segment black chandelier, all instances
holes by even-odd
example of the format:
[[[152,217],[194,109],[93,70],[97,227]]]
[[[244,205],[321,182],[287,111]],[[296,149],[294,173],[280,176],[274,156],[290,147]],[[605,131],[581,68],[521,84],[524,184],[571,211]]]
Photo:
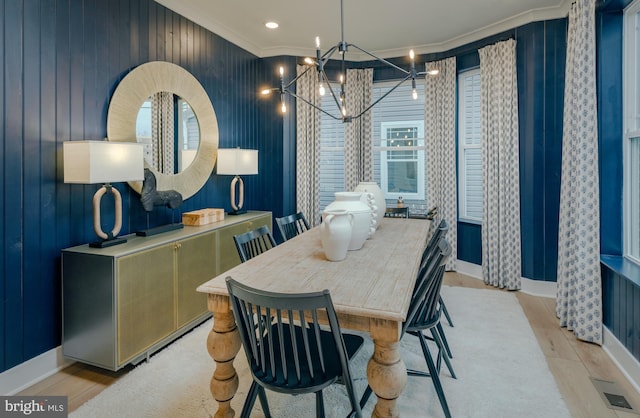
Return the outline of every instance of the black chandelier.
[[[286,113],[285,95],[288,94],[306,103],[336,120],[341,120],[346,123],[359,118],[406,81],[411,79],[412,85],[412,96],[414,100],[418,98],[416,87],[416,78],[421,76],[438,74],[438,70],[433,70],[417,72],[415,68],[414,51],[410,50],[410,69],[406,70],[353,44],[344,41],[344,19],[343,0],[340,0],[341,12],[341,41],[323,54],[321,53],[319,37],[316,37],[316,60],[308,57],[303,62],[308,66],[305,70],[285,85],[283,67],[279,68],[280,78],[280,87],[262,90],[262,94],[267,95],[273,92],[279,92],[281,100],[281,112]],[[395,69],[404,74],[404,78],[399,81],[390,89],[358,114],[352,115],[347,114],[345,87],[346,81],[346,56],[350,46],[380,62]],[[334,115],[305,98],[298,95],[290,89],[297,81],[313,68],[317,70],[319,86],[319,93],[322,97],[326,94],[325,83],[340,112],[340,116]],[[341,73],[339,77],[340,89],[339,93],[335,92],[325,71],[325,65],[337,51],[341,56]]]

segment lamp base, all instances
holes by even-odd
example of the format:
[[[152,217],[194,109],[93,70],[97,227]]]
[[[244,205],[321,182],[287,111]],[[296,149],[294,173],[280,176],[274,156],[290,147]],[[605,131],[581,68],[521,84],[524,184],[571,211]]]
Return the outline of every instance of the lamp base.
[[[112,239],[102,240],[89,243],[90,248],[104,248],[113,246],[125,243],[127,242],[127,239],[123,238],[114,238]]]
[[[233,210],[235,211],[231,211],[227,212],[227,215],[238,215],[247,213],[247,211],[245,210]]]
[[[156,235],[162,233],[180,229],[184,228],[184,224],[180,223],[171,223],[173,224],[168,224],[144,230],[138,231],[136,233],[137,236],[142,236],[146,237]]]

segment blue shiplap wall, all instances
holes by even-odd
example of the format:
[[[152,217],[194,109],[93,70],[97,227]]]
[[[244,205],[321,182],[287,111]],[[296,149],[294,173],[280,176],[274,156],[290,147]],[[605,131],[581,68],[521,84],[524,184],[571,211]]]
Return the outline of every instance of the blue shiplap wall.
[[[272,186],[275,178],[282,178],[283,159],[288,158],[282,138],[283,120],[267,104],[256,106],[257,86],[263,79],[270,79],[263,62],[256,57],[151,0],[0,0],[0,75],[3,81],[0,85],[0,128],[2,143],[0,150],[1,247],[0,372],[60,345],[60,249],[93,240],[91,198],[98,186],[67,185],[62,182],[62,142],[67,140],[100,139],[106,137],[106,117],[110,97],[118,83],[130,70],[143,63],[155,60],[171,61],[187,69],[201,82],[211,99],[217,115],[220,131],[220,146],[260,149],[260,175],[246,177],[246,208],[272,210],[278,214],[291,203],[283,201],[283,184]],[[228,207],[229,177],[212,175],[203,189],[183,205],[183,210],[211,207]],[[123,233],[146,227],[147,217],[139,202],[139,196],[125,184],[116,184],[123,195]],[[150,217],[151,226],[167,222],[173,215],[169,209],[159,207]],[[111,220],[110,205],[105,203],[105,223]]]

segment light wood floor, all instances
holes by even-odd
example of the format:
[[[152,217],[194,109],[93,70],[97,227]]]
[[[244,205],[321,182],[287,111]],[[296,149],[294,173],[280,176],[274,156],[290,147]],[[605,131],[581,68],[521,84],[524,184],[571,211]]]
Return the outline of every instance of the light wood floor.
[[[596,345],[577,341],[572,333],[559,328],[555,314],[555,300],[533,296],[517,292],[517,297],[527,316],[551,370],[571,412],[573,417],[598,418],[639,418],[636,414],[614,410],[607,407],[591,382],[590,377],[619,383],[628,398],[636,407],[640,407],[640,395],[626,379],[602,348]],[[126,374],[130,368],[117,372],[111,372],[77,363],[23,391],[17,395],[32,396],[42,395],[51,396],[68,396],[70,412],[74,410]],[[485,285],[482,281],[456,273],[446,273],[445,285],[492,289],[501,291]],[[522,417],[527,417],[524,410]]]

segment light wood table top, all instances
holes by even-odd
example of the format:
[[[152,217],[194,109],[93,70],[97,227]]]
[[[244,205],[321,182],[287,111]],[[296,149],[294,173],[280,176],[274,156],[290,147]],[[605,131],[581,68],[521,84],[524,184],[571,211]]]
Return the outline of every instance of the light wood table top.
[[[425,244],[429,223],[423,220],[403,219],[383,219],[375,234],[366,241],[362,249],[349,252],[343,261],[333,262],[326,260],[321,243],[319,227],[314,228],[218,276],[198,287],[198,292],[227,295],[225,279],[228,275],[249,286],[276,292],[295,293],[329,289],[337,312],[361,315],[373,318],[403,321],[406,317],[409,302],[416,276],[419,258]]]
[[[240,349],[238,338],[229,304],[225,278],[229,276],[249,286],[276,292],[297,293],[329,289],[342,328],[369,332],[374,342],[374,353],[367,370],[370,385],[379,398],[373,416],[399,417],[395,403],[406,382],[406,369],[399,355],[398,344],[402,323],[406,317],[422,251],[425,246],[430,223],[423,220],[400,218],[384,218],[375,233],[359,251],[349,251],[345,260],[334,262],[326,260],[320,239],[320,228],[316,227],[214,278],[198,287],[197,291],[209,294],[208,305],[214,316],[214,325],[208,341],[209,351],[218,365],[212,381],[212,393],[219,404],[219,416],[231,417],[235,414],[228,403],[235,392],[229,385],[229,377],[236,372],[229,363]],[[216,374],[227,379],[216,379]]]

